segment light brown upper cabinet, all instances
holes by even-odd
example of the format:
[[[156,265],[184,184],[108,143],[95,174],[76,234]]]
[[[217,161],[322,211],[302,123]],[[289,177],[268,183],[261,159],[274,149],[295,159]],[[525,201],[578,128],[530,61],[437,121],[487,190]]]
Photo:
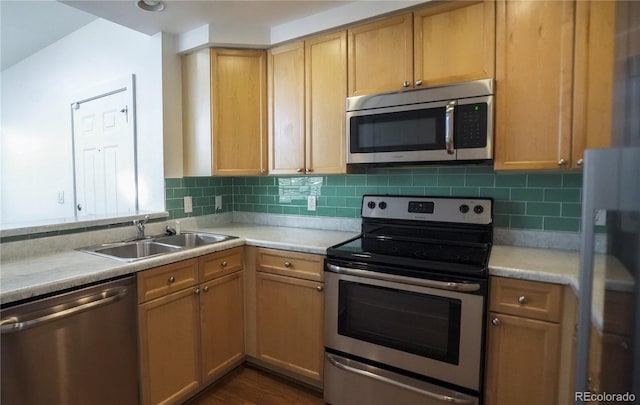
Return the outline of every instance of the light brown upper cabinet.
[[[497,2],[496,77],[496,138],[495,169],[500,170],[519,170],[573,168],[582,166],[582,153],[585,148],[609,146],[611,130],[611,104],[613,45],[613,21],[615,2],[593,1],[509,1],[501,0]]]
[[[346,31],[342,31],[312,38],[305,41],[306,127],[306,164],[305,169],[307,173],[335,174],[346,173],[345,128],[345,101],[347,94],[347,46]]]
[[[349,96],[387,92],[412,87],[413,83],[413,51],[412,14],[408,13],[357,26],[348,30],[348,78]]]
[[[495,1],[452,1],[429,6],[414,12],[414,48],[415,84],[421,82],[422,87],[490,78],[494,78],[495,64]]]
[[[576,1],[576,33],[574,75],[574,102],[573,133],[571,159],[571,167],[581,167],[583,163],[583,153],[586,148],[605,148],[611,145],[614,56],[614,37],[616,6],[616,1]]]
[[[230,175],[252,175],[267,174],[267,115],[266,53],[259,50],[207,49],[182,57],[183,98],[184,176]]]
[[[268,53],[269,155],[269,173],[274,174],[316,174],[345,173],[345,102],[347,87],[346,33],[342,31],[312,38],[273,48]]]
[[[494,77],[495,43],[495,6],[493,1],[452,1],[431,4],[414,12],[400,15],[357,26],[348,30],[349,42],[349,95],[353,96],[401,90],[411,88],[489,78]]]

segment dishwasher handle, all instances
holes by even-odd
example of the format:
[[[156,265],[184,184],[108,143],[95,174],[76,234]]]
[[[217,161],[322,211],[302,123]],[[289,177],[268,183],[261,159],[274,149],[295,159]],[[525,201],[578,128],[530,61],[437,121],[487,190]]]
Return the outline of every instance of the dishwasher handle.
[[[63,304],[55,305],[47,309],[18,316],[10,316],[4,319],[0,320],[0,334],[12,333],[22,331],[36,326],[43,323],[71,316],[80,312],[101,307],[112,303],[118,301],[127,295],[130,290],[126,287],[117,287],[115,288],[107,289],[98,293],[85,296],[72,300]]]

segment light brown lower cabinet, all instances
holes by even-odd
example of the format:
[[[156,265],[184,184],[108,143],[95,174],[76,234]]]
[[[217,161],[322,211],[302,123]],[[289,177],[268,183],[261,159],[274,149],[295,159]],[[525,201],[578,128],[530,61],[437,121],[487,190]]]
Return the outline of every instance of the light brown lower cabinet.
[[[244,361],[244,285],[241,247],[224,251],[155,268],[138,273],[138,296],[139,342],[142,404],[171,404],[181,402],[217,378]],[[182,289],[175,291],[176,284]]]
[[[490,284],[489,310],[487,331],[485,404],[490,405],[517,404],[526,405],[569,403],[568,390],[574,382],[570,379],[572,364],[571,348],[575,321],[575,297],[566,295],[567,286],[491,276]],[[558,382],[562,380],[562,388]]]
[[[323,337],[323,256],[319,255],[264,248],[246,247],[247,297],[247,354],[250,361],[313,386],[322,387],[323,375],[323,354],[324,350]]]
[[[141,304],[138,309],[140,362],[141,370],[141,396],[143,404],[166,404],[178,402],[197,391],[200,384],[199,316],[197,286],[193,286]]]
[[[558,367],[560,328],[558,324],[496,313],[490,311],[489,316],[493,324],[489,328],[487,358],[488,363],[486,404],[519,404],[523,405],[552,404],[556,403],[556,395],[558,376]]]

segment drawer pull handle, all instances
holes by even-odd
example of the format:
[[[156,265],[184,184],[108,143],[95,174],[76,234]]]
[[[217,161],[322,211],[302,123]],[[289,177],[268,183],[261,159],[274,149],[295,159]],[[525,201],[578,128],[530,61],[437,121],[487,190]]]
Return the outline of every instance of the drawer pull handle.
[[[317,286],[316,289],[318,292],[322,292],[323,290],[323,286]]]
[[[528,301],[526,297],[524,296],[520,296],[518,299],[518,303],[522,305],[526,304]]]
[[[491,321],[492,325],[497,326],[499,326],[501,324],[501,320],[500,322],[499,318],[493,318]]]
[[[284,264],[284,266],[288,268],[291,267],[291,263],[287,261],[285,261]]]
[[[223,268],[227,266],[229,264],[225,261],[221,262],[221,267],[223,267]]]
[[[174,276],[170,276],[168,280],[169,283],[174,283],[176,280]]]

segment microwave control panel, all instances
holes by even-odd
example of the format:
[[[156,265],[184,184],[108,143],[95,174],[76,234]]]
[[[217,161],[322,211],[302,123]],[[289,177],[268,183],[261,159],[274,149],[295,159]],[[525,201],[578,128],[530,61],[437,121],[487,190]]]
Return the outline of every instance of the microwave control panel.
[[[455,107],[454,118],[454,133],[455,131],[454,145],[456,149],[483,148],[487,146],[487,103],[474,103],[472,104],[459,104]]]

